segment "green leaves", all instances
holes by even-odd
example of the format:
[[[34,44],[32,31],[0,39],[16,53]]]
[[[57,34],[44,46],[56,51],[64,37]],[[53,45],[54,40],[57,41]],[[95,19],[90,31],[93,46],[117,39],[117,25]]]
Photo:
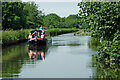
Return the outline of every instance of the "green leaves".
[[[77,6],[83,6],[80,9],[79,13],[80,17],[81,18],[80,23],[82,23],[82,27],[85,25],[83,25],[85,22],[87,26],[90,26],[91,32],[91,36],[99,39],[102,38],[101,43],[101,45],[98,50],[99,50],[99,56],[98,54],[99,59],[97,60],[101,61],[101,60],[109,62],[110,61],[119,62],[120,54],[119,48],[120,46],[119,47],[120,41],[120,13],[119,15],[120,9],[120,2],[88,2],[82,3],[82,2]],[[87,16],[83,16],[86,14],[87,14]],[[83,12],[86,11],[88,12]]]
[[[36,4],[33,2],[24,3],[20,2],[2,2],[2,21],[3,25],[2,23],[3,27],[2,26],[3,30],[5,30],[9,28],[11,28],[15,30],[23,28],[25,29],[28,28],[36,28],[37,26],[38,25],[43,24],[43,20],[41,19],[43,19],[43,15],[42,11],[38,11],[37,8],[38,8]]]
[[[91,26],[95,25],[93,26],[97,27],[106,26],[111,26],[114,27],[110,29],[110,27],[109,28],[110,30],[113,29],[115,30],[112,30],[113,35],[116,29],[116,26],[120,25],[120,24],[117,24],[119,20],[118,21],[120,9],[119,10],[118,5],[120,8],[120,4],[119,6],[118,2],[113,3],[115,2],[86,2],[84,3],[79,3],[79,6],[83,6],[82,7],[79,12],[80,17],[84,20],[80,20],[84,23],[86,23],[86,25]],[[102,29],[104,28],[104,31],[108,31],[108,28],[104,27]],[[92,28],[92,30],[99,29],[101,30],[101,28]],[[97,36],[99,38],[101,36],[105,36],[101,34]],[[87,16],[84,15],[87,14]],[[86,11],[88,12],[83,12]]]
[[[65,17],[63,18],[60,17],[56,14],[51,13],[51,14],[46,15],[43,20],[44,21],[44,25],[48,28],[74,28],[72,27],[78,28],[79,27],[78,16],[79,15],[69,15],[66,19]]]
[[[52,14],[48,14],[47,16],[46,15],[43,21],[44,21],[44,24],[46,27],[49,27],[50,26],[50,29],[51,27],[57,28],[57,27],[60,27],[60,17],[57,15],[53,13]],[[50,25],[51,25],[51,26]]]

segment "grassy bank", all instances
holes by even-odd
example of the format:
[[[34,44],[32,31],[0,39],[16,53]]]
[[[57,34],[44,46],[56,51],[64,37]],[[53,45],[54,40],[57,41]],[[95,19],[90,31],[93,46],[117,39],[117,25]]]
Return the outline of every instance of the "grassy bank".
[[[30,31],[35,29],[22,29],[20,30],[13,30],[15,31],[11,30],[2,31],[2,44],[3,46],[15,43],[19,42],[23,40],[27,39],[28,36]],[[54,36],[66,33],[74,32],[78,30],[76,29],[50,29],[46,30],[49,31],[51,36]]]
[[[79,31],[75,32],[74,35],[84,36],[88,35],[89,37],[90,34],[87,30],[83,29],[79,29]]]
[[[51,36],[54,36],[62,34],[75,32],[79,30],[74,28],[73,29],[69,28],[71,29],[64,29],[66,28],[62,29],[56,29],[55,28],[47,30],[49,31]]]
[[[29,31],[33,30],[32,29],[28,29],[24,30],[22,29],[20,30],[14,30],[16,31],[10,30],[2,31],[2,43],[3,47],[5,45],[7,45],[19,42],[20,41],[27,39],[28,35],[29,35]]]

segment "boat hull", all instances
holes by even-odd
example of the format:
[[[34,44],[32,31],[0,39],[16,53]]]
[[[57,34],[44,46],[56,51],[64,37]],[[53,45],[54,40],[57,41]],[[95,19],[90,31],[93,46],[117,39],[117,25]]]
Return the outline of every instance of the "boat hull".
[[[46,45],[47,44],[47,40],[43,40],[35,39],[28,42],[31,44],[42,45]]]
[[[51,45],[52,41],[51,37],[50,39],[41,40],[39,39],[35,39],[28,42],[30,44],[34,44],[39,46],[44,45]]]

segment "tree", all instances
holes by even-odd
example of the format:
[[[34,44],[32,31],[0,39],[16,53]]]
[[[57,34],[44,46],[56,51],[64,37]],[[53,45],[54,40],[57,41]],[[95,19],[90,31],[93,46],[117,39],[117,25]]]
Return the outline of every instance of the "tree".
[[[2,2],[2,21],[3,29],[10,28],[16,29],[20,29],[21,28],[26,26],[23,24],[25,24],[25,20],[23,12],[23,7],[24,5],[20,2]]]
[[[42,19],[43,15],[42,11],[38,10],[38,6],[34,3],[36,2],[28,2],[23,4],[25,4],[25,5],[23,9],[26,15],[27,22],[27,26],[29,26],[26,28],[36,28],[36,26],[43,24],[43,23]]]
[[[52,13],[50,14],[49,14],[45,16],[43,22],[44,20],[44,26],[48,27],[48,29],[50,25],[53,26],[55,27],[53,28],[59,28],[60,26],[60,17],[57,15],[53,13]]]
[[[34,28],[35,28],[39,25],[43,24],[43,19],[44,15],[43,15],[42,11],[38,10],[38,9],[37,5],[33,2],[29,2],[25,3],[24,1],[24,3],[20,2],[2,2],[2,26],[3,30],[10,28],[15,30],[23,28],[23,29]]]
[[[80,6],[81,10],[80,8],[80,12],[79,14],[81,19],[80,23],[81,21],[81,23],[86,22],[86,25],[90,26],[90,27],[92,31],[92,36],[97,37],[104,37],[105,40],[105,38],[107,39],[111,39],[111,41],[114,37],[114,35],[117,31],[118,30],[120,29],[120,22],[119,24],[120,17],[119,13],[120,11],[119,6],[120,8],[120,2],[84,2],[86,3],[82,2],[77,5]],[[111,38],[109,36],[110,34]]]
[[[79,28],[78,20],[78,16],[76,15],[69,15],[65,20],[65,27],[68,28],[73,28],[74,27]]]
[[[119,24],[120,18],[120,13],[119,15],[120,9],[120,1],[118,2],[82,2],[77,5],[81,7],[79,14],[81,16],[79,16],[81,20],[80,23],[86,22],[86,25],[90,26],[91,32],[91,36],[96,38],[100,39],[101,44],[98,49],[99,53],[97,60],[98,59],[97,61],[113,62],[117,63],[119,62],[120,54],[119,56],[120,51],[119,53],[120,33],[120,22]]]

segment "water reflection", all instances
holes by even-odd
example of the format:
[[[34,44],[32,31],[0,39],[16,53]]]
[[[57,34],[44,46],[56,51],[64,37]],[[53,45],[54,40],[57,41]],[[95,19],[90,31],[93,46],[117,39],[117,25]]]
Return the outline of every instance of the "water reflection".
[[[26,54],[27,52],[27,44],[25,43],[23,44],[21,44],[12,46],[5,48],[2,49],[2,77],[17,77],[20,75],[18,75],[22,66],[23,63],[28,59]]]
[[[29,58],[32,60],[44,60],[45,58],[45,50],[47,49],[46,46],[41,46],[29,45],[28,52]]]
[[[29,45],[28,47],[28,43],[21,43],[23,44],[15,45],[8,47],[2,49],[2,77],[19,77],[19,73],[21,72],[21,69],[24,64],[35,64],[35,60],[44,60],[45,58],[45,52],[47,51],[48,47],[46,46],[39,46],[31,45],[33,46]]]
[[[101,44],[100,43],[98,39],[91,38],[93,39],[89,40],[88,45],[89,48],[93,51],[97,51],[97,47]]]

